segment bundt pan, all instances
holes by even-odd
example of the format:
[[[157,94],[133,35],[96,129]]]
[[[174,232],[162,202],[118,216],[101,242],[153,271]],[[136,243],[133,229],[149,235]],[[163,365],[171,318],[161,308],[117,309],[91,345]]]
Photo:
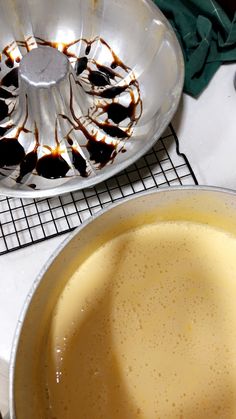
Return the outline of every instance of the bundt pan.
[[[0,83],[0,194],[22,197],[46,197],[93,186],[127,167],[147,151],[160,136],[175,112],[182,90],[184,69],[182,55],[178,42],[168,22],[151,0],[0,0],[0,40],[1,60]]]

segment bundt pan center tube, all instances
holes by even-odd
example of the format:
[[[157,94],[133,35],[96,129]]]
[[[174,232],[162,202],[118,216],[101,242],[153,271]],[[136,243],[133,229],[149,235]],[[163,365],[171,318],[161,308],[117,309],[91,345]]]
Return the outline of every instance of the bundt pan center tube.
[[[1,20],[0,38],[1,60],[0,83],[0,194],[21,197],[43,197],[56,195],[92,186],[112,176],[131,164],[149,150],[165,129],[177,108],[183,85],[184,68],[181,50],[174,33],[166,19],[151,0],[134,0],[117,2],[113,0],[73,0],[63,1],[10,0],[6,2],[0,0]]]

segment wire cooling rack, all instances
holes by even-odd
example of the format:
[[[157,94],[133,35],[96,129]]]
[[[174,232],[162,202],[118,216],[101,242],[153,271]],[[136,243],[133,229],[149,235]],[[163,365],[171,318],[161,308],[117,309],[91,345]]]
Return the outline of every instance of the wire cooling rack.
[[[198,183],[186,156],[179,152],[179,142],[171,124],[164,134],[147,154],[123,172],[104,182],[92,188],[71,193],[62,196],[45,199],[24,199],[0,197],[0,255],[53,237],[71,231],[96,212],[113,202],[121,200],[125,197],[144,191],[166,186],[183,185],[192,185]]]

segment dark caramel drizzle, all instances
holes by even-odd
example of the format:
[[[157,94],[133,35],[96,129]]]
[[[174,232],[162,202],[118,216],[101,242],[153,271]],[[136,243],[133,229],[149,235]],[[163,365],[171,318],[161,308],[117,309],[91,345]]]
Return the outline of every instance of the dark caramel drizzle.
[[[0,101],[0,123],[3,120],[8,116],[9,112],[8,106],[5,101],[1,100]]]
[[[13,125],[12,124],[5,127],[0,127],[0,135],[1,137],[4,136],[9,129],[13,128]]]
[[[0,166],[1,168],[5,167],[9,167],[17,165],[19,165],[25,157],[25,151],[23,147],[19,142],[19,137],[22,131],[27,132],[29,132],[25,127],[28,117],[28,104],[27,95],[26,97],[26,114],[23,122],[21,127],[19,128],[18,129],[14,138],[11,138],[5,137],[0,140]]]
[[[21,162],[20,167],[20,173],[17,179],[16,180],[17,183],[20,183],[25,175],[32,172],[35,168],[37,163],[37,152],[34,148],[34,150],[27,154],[25,156]]]
[[[58,137],[58,122],[56,119],[55,128],[55,136],[56,148],[52,149],[48,146],[46,147],[50,150],[50,154],[44,156],[39,159],[36,166],[36,170],[39,176],[49,179],[56,179],[65,177],[68,172],[70,168],[69,164],[66,161],[61,155],[60,148],[60,143]]]
[[[96,66],[100,72],[107,75],[110,79],[114,79],[117,75],[118,77],[118,73],[115,72],[108,67],[95,62]]]
[[[0,88],[0,99],[10,99],[14,97],[15,96],[11,93],[13,92],[10,92],[7,90],[1,87]]]
[[[20,167],[20,173],[17,179],[16,180],[17,183],[20,183],[22,181],[23,177],[32,172],[36,167],[38,159],[37,154],[37,152],[39,144],[39,135],[37,127],[35,123],[35,132],[34,130],[35,140],[36,144],[33,150],[27,154],[25,156],[21,162]]]
[[[90,156],[90,160],[101,165],[99,166],[101,167],[107,163],[108,163],[111,157],[112,153],[114,154],[116,148],[117,147],[111,144],[107,144],[104,140],[98,141],[96,140],[96,136],[90,134],[88,130],[83,125],[80,120],[75,114],[73,106],[73,94],[72,85],[70,79],[70,108],[74,121],[72,121],[65,115],[60,115],[62,118],[67,120],[73,126],[72,130],[80,130],[84,135],[87,140],[87,144],[86,147],[88,151]],[[70,137],[68,133],[67,140],[71,141]],[[107,152],[104,151],[107,149]],[[73,147],[72,150],[73,152]]]
[[[110,160],[115,158],[116,152],[116,147],[112,144],[108,144],[103,141],[97,141],[93,139],[90,139],[87,144],[87,149],[89,153],[91,161],[93,161],[100,164],[100,168],[107,164]]]
[[[16,88],[20,87],[19,86],[18,79],[18,67],[15,67],[8,73],[3,77],[0,83],[1,87],[2,86],[8,87],[13,86]]]
[[[83,157],[79,152],[79,151],[74,148],[72,148],[72,161],[75,168],[79,172],[82,177],[86,177],[88,176],[87,169],[87,165],[86,161]]]
[[[78,76],[83,73],[83,71],[87,68],[88,62],[88,61],[87,57],[80,57],[82,58],[78,58],[76,62],[75,69],[76,75]]]
[[[18,142],[18,138],[6,138],[8,137],[1,139],[0,144],[0,166],[1,168],[5,167],[9,167],[17,165],[21,163],[25,156],[25,152],[23,146]]]
[[[126,139],[131,135],[129,129],[122,129],[119,124],[128,118],[130,122],[129,127],[140,118],[142,111],[142,104],[137,80],[131,80],[129,84],[121,85],[114,85],[116,78],[122,78],[116,70],[119,66],[127,72],[131,70],[117,56],[103,39],[97,37],[90,41],[80,39],[64,46],[62,52],[75,62],[74,68],[76,77],[75,82],[81,86],[80,77],[86,75],[91,87],[90,91],[84,91],[88,94],[113,101],[104,105],[97,105],[96,110],[106,114],[107,118],[104,122],[100,122],[88,115],[89,120],[107,135],[117,139]],[[15,125],[0,126],[0,135],[4,138],[0,139],[0,167],[4,168],[19,165],[20,171],[16,182],[20,183],[25,176],[35,170],[39,175],[48,179],[55,179],[65,177],[71,168],[61,154],[57,132],[57,120],[55,130],[56,149],[50,149],[50,153],[38,159],[39,133],[35,124],[35,148],[27,154],[19,141],[19,137],[22,131],[29,132],[25,127],[28,117],[28,102],[26,96],[27,109],[25,118],[21,127],[19,127],[14,138],[3,137]],[[117,153],[117,143],[106,142],[105,138],[99,141],[96,134],[92,135],[75,114],[73,104],[73,94],[72,85],[70,79],[70,111],[74,120],[70,120],[67,115],[59,115],[70,122],[72,127],[66,138],[71,150],[72,164],[82,177],[88,177],[87,162],[73,142],[69,135],[72,130],[80,130],[87,140],[86,146],[90,159],[101,168],[109,162],[113,161]],[[18,86],[18,66],[14,65],[19,63],[19,58],[13,61],[9,52],[12,43],[1,52],[5,57],[5,65],[11,70],[0,80],[0,122],[11,115],[14,109],[9,114],[9,106],[5,101],[16,99]],[[110,67],[103,65],[88,57],[92,46],[97,40],[108,49],[113,57]],[[67,50],[79,41],[83,41],[87,44],[83,56],[78,58],[75,54]],[[127,90],[130,95],[131,101],[128,107],[124,106],[114,100]],[[57,48],[57,43],[37,38],[37,44]],[[135,102],[131,87],[133,83],[138,90],[139,98]],[[16,42],[17,44],[23,46],[29,51],[30,47],[29,40]],[[136,116],[135,114],[138,102],[141,108],[140,114]],[[97,69],[91,69],[89,65],[90,61]],[[30,184],[29,187],[35,189],[36,184]],[[6,89],[11,87],[11,91]],[[120,151],[125,151],[123,147]]]
[[[29,184],[28,187],[35,190],[36,188],[36,184]]]
[[[135,106],[134,102],[130,102],[132,103],[127,107],[124,106],[118,103],[112,103],[108,105],[105,108],[106,113],[107,111],[108,119],[111,119],[114,123],[118,124],[123,121],[127,118],[130,118],[132,121],[135,117],[134,114],[135,110]]]
[[[38,162],[36,168],[38,174],[43,177],[49,179],[56,179],[60,178],[65,177],[70,168],[70,167],[63,157],[58,153],[51,153],[53,154],[46,155],[41,158]]]
[[[102,87],[106,86],[110,84],[110,79],[108,75],[99,71],[94,71],[90,70],[89,73],[88,79],[93,87],[94,86]]]

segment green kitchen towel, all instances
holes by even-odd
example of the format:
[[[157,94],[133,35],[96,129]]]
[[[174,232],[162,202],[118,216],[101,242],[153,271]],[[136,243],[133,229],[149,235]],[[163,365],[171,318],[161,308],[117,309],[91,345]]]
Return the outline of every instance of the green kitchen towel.
[[[228,16],[215,0],[153,0],[156,4],[171,23],[182,47],[185,63],[185,76],[184,91],[192,96],[197,97],[205,88],[219,67],[223,63],[236,61],[236,11],[231,22]]]

